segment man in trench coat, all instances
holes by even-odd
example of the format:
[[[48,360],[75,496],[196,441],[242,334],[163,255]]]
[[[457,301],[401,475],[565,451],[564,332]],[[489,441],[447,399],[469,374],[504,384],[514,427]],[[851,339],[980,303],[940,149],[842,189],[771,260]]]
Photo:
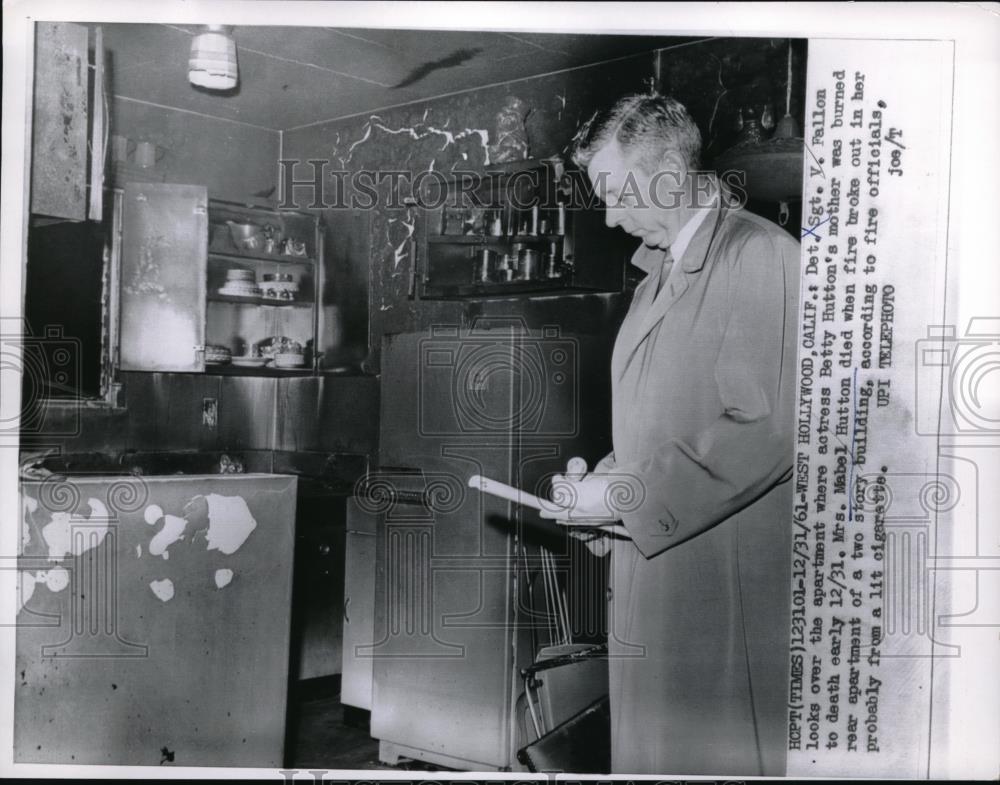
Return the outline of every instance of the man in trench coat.
[[[664,96],[635,95],[623,99],[578,134],[575,155],[606,205],[608,226],[618,226],[644,240],[631,261],[645,272],[618,335],[612,358],[613,452],[583,478],[558,477],[552,499],[560,502],[559,483],[573,483],[568,509],[545,513],[597,548],[612,544],[609,653],[613,772],[622,774],[782,776],[785,770],[790,608],[791,499],[799,244],[777,225],[739,208],[715,175],[697,174],[701,135],[682,105]]]

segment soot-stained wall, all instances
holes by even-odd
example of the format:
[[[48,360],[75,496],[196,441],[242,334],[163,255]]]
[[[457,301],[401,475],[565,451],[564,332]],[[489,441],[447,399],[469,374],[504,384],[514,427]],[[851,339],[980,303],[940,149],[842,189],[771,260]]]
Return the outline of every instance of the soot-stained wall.
[[[283,159],[291,161],[325,161],[324,202],[350,204],[351,189],[338,194],[332,172],[403,172],[411,179],[421,172],[481,171],[490,163],[489,144],[495,140],[496,115],[511,95],[522,99],[530,110],[525,121],[531,159],[565,154],[579,125],[596,110],[624,94],[649,89],[647,80],[659,73],[659,88],[684,102],[702,131],[706,166],[736,140],[738,114],[749,107],[759,114],[768,103],[777,119],[785,112],[788,42],[783,39],[707,39],[629,58],[498,85],[284,132]],[[566,328],[616,332],[628,295],[574,295],[543,301],[422,302],[409,296],[412,259],[410,237],[423,231],[419,211],[402,206],[399,192],[409,194],[409,188],[386,176],[378,186],[378,203],[371,209],[340,207],[322,210],[327,239],[327,289],[324,293],[321,345],[328,365],[365,361],[366,369],[377,372],[379,347],[383,334],[424,328],[441,323],[465,323],[481,313],[543,313],[547,322],[556,321]],[[802,122],[805,55],[805,42],[794,42],[791,114]],[[297,187],[292,192],[295,203],[308,208],[314,193],[310,188]],[[293,171],[296,181],[312,178],[312,166],[300,163]]]

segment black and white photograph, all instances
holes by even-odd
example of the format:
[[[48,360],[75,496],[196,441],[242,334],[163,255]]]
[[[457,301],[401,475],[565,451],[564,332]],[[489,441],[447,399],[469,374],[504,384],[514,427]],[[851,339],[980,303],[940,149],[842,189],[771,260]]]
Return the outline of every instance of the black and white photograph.
[[[866,4],[380,3],[220,0],[196,4],[5,3],[2,249],[0,269],[0,557],[3,594],[0,765],[14,777],[260,776],[278,781],[497,778],[519,781],[624,777],[993,779],[997,774],[1000,556],[993,482],[1000,455],[1000,333],[995,218],[998,113],[997,4],[914,4],[902,15]]]

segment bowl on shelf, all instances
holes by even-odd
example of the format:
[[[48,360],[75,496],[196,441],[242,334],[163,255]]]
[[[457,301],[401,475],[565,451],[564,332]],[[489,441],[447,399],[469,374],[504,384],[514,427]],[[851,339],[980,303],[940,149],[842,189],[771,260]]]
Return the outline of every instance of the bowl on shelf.
[[[274,354],[274,368],[300,368],[305,366],[305,358],[303,353],[287,352]]]
[[[258,250],[262,247],[264,240],[264,234],[261,227],[252,223],[244,223],[232,221],[226,221],[230,231],[230,235],[234,245],[241,250]]]
[[[271,336],[256,343],[253,349],[253,354],[266,357],[277,359],[278,355],[295,355],[303,359],[303,348],[300,343],[284,336]]]
[[[294,300],[299,290],[298,284],[294,279],[293,275],[285,273],[271,273],[262,275],[259,285],[265,298],[289,301]]]

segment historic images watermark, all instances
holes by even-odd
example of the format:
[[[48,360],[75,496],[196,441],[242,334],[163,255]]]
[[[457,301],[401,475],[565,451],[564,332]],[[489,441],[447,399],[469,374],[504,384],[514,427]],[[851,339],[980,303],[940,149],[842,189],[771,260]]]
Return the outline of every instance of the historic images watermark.
[[[128,640],[121,634],[119,614],[124,590],[119,581],[119,529],[121,516],[134,513],[144,506],[149,497],[149,486],[140,475],[126,475],[101,485],[100,498],[92,494],[92,485],[85,500],[79,483],[64,475],[51,474],[43,479],[22,481],[20,492],[20,553],[16,559],[8,559],[0,569],[15,569],[18,573],[18,614],[14,625],[19,631],[37,627],[59,627],[65,636],[62,641],[41,645],[41,658],[143,658],[148,656],[148,645]],[[55,595],[67,595],[68,599],[57,604],[60,609],[65,608],[66,616],[34,607],[32,600],[43,591]]]
[[[47,325],[39,330],[33,330],[26,319],[0,319],[0,372],[7,395],[0,395],[0,446],[18,447],[27,438],[44,435],[48,439],[59,441],[79,435],[81,425],[79,408],[70,408],[57,420],[48,417],[55,395],[73,394],[80,388],[82,348],[78,338],[66,334],[62,325]],[[21,387],[20,401],[10,393]]]
[[[432,210],[447,207],[474,209],[494,209],[506,206],[518,211],[537,206],[542,209],[592,210],[604,206],[601,198],[611,172],[600,171],[589,175],[578,169],[565,170],[555,188],[541,188],[542,178],[538,168],[513,171],[508,176],[502,193],[486,187],[490,175],[479,171],[456,169],[446,172],[432,169],[419,171],[396,169],[377,170],[361,169],[355,171],[333,168],[331,161],[323,159],[281,159],[279,163],[283,198],[278,209],[338,209],[367,210],[376,208],[401,209],[411,206]],[[618,194],[618,200],[638,208],[650,206],[663,209],[710,207],[716,198],[717,183],[723,183],[723,197],[729,207],[743,206],[747,203],[746,174],[742,170],[678,172],[663,170],[648,175],[629,171]]]

